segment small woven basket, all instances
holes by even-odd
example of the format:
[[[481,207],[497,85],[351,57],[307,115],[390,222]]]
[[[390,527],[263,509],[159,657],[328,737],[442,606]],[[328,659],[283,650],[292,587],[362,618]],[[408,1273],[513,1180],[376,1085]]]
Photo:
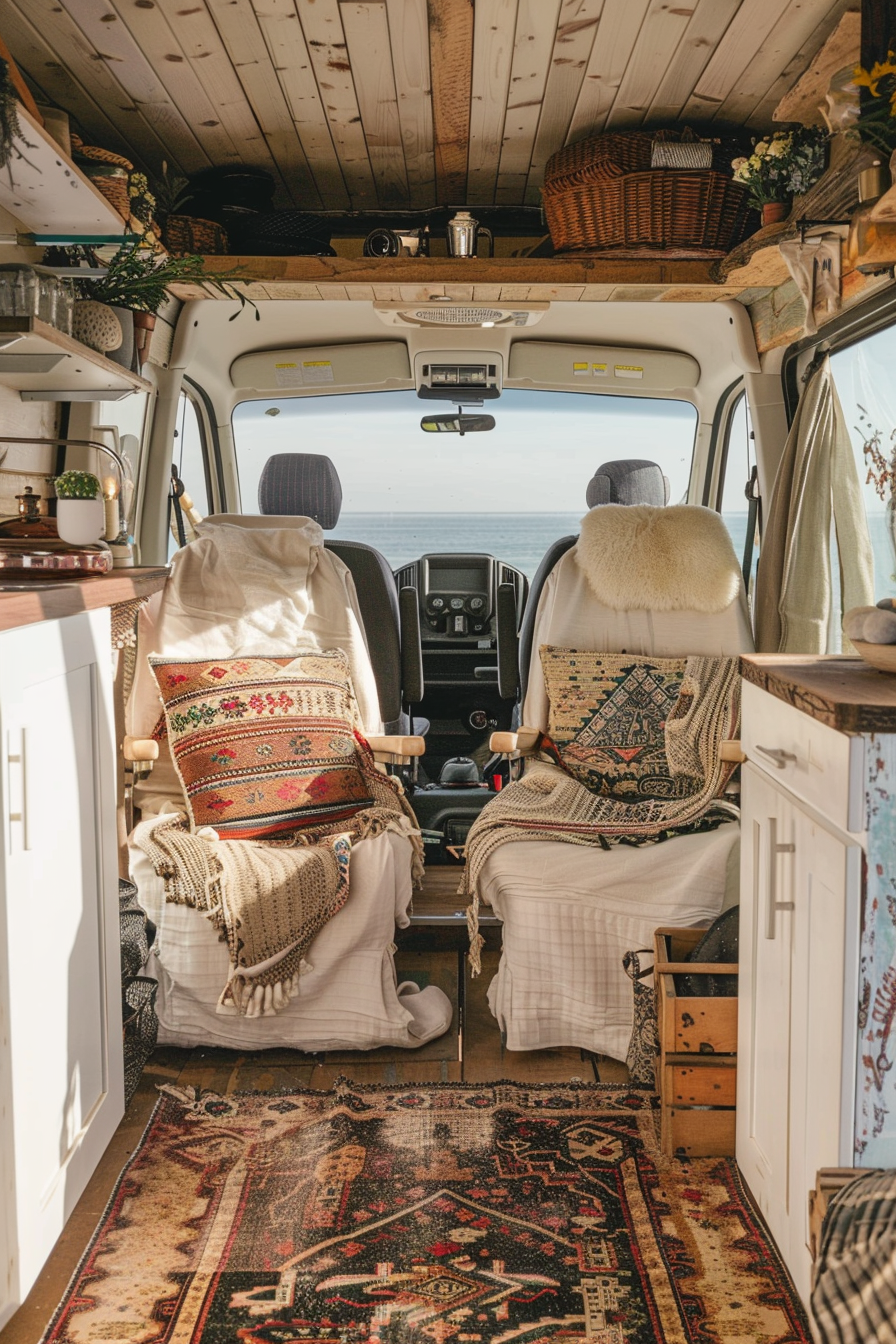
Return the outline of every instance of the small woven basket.
[[[650,167],[654,135],[642,132],[608,134],[564,148],[547,162],[543,193],[545,214],[555,250],[668,250],[725,253],[745,238],[751,222],[747,191],[728,175],[709,169],[681,170]]]
[[[203,255],[224,254],[228,251],[228,235],[220,224],[205,219],[184,215],[172,214],[167,217],[163,232],[165,245],[171,254],[177,256],[197,254]]]
[[[124,168],[97,165],[97,171],[92,170],[89,164],[83,165],[85,174],[100,193],[106,198],[116,211],[126,221],[130,220],[131,206],[128,188],[128,172]]]

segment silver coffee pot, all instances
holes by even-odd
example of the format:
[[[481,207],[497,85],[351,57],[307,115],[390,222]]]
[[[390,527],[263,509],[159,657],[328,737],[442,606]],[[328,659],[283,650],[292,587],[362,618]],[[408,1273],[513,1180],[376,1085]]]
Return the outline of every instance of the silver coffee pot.
[[[493,236],[490,230],[480,225],[466,210],[458,212],[448,223],[447,230],[448,255],[470,257],[478,255],[477,248],[478,237],[483,234],[489,241],[489,256],[494,256],[494,247]]]

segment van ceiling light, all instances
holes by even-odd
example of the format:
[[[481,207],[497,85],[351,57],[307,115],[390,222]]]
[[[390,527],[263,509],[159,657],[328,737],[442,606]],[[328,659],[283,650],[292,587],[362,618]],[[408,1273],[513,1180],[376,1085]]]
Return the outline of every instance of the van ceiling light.
[[[403,302],[374,302],[374,309],[386,324],[398,326],[416,326],[481,327],[487,324],[495,326],[524,327],[535,325],[549,308],[549,302],[538,303],[477,305],[462,301],[453,301],[446,296],[439,295],[418,304]]]

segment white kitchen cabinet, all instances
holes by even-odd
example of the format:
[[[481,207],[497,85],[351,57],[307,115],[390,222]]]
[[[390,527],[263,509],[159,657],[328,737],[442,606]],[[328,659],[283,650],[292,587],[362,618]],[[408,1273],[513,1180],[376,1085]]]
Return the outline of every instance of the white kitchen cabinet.
[[[0,803],[2,807],[3,848],[0,872],[0,1176],[4,1184],[0,1222],[0,1327],[29,1291],[123,1114],[123,1090],[114,769],[115,765],[109,610],[103,609],[0,632]]]
[[[748,761],[743,770],[737,1138],[737,1161],[805,1301],[810,1291],[811,1261],[808,1245],[808,1195],[820,1166],[850,1166],[854,1163],[858,985],[863,849],[863,738],[834,730],[753,685],[744,686],[743,739]]]

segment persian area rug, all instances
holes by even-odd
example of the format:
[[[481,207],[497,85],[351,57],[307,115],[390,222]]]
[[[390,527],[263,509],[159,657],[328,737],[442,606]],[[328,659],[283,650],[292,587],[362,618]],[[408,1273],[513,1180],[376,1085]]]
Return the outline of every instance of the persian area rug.
[[[812,1335],[784,1271],[744,1193],[731,1160],[709,1159],[684,1163],[660,1156],[651,1096],[621,1088],[512,1084],[374,1088],[343,1082],[332,1092],[220,1096],[167,1086],[139,1148],[126,1169],[45,1339],[56,1344],[281,1344],[488,1341],[492,1344],[593,1341],[603,1344],[809,1344]]]

